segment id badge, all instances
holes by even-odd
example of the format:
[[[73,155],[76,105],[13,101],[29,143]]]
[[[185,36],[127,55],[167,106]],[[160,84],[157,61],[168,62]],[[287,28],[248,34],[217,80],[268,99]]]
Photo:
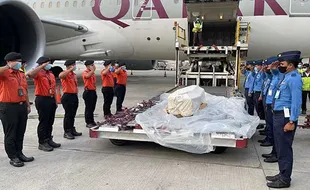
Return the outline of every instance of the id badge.
[[[18,96],[24,96],[23,89],[18,89]]]
[[[279,99],[280,94],[280,90],[277,90],[275,94],[275,98],[274,96],[275,99]]]
[[[268,92],[268,96],[272,96],[272,89],[269,89]]]
[[[289,109],[284,107],[284,116],[285,118],[289,118],[290,117],[290,113]]]

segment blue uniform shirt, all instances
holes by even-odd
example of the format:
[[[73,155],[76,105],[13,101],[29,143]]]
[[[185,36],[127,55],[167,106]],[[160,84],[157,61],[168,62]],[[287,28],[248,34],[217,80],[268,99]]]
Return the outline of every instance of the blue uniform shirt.
[[[282,72],[281,74],[277,68],[276,70],[272,70],[272,79],[270,83],[268,90],[267,88],[266,100],[266,104],[272,104],[274,99],[275,93],[277,89],[279,82],[283,79],[284,75]]]
[[[256,75],[254,71],[252,75],[254,75],[254,82],[253,87],[252,85],[249,89],[249,93],[254,93],[252,92],[257,91],[261,92],[263,85],[263,80],[265,76],[262,70],[260,70]]]
[[[265,75],[264,81],[262,89],[262,95],[265,96],[267,95],[267,91],[269,87],[273,76],[272,74],[264,73]]]
[[[245,75],[246,77],[245,83],[244,86],[246,88],[251,88],[249,87],[253,86],[254,80],[253,74],[252,73],[254,72],[250,71],[246,71]]]
[[[288,108],[290,111],[290,120],[293,121],[297,121],[298,118],[300,114],[300,112],[302,101],[302,80],[300,75],[297,70],[295,70],[286,74],[284,79],[281,83],[278,89],[279,89],[280,93],[278,98],[275,97],[275,101],[274,110],[284,110],[284,108]]]

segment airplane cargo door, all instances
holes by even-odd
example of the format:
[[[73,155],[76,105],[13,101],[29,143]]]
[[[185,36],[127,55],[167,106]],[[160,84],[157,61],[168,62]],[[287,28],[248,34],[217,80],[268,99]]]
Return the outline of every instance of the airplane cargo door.
[[[290,0],[290,16],[295,16],[306,17],[310,16],[310,0]]]
[[[132,14],[132,19],[135,20],[150,20],[152,19],[153,9],[153,1],[151,0],[131,0]]]

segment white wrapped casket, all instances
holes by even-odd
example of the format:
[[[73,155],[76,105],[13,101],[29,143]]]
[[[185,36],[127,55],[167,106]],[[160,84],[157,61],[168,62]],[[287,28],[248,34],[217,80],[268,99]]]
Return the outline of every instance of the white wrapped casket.
[[[207,103],[206,96],[204,89],[203,89],[198,86],[191,86],[186,88],[180,89],[176,91],[168,96],[168,102],[166,110],[168,114],[169,113],[172,114],[178,117],[185,117],[194,115],[198,110],[203,108],[206,107]]]

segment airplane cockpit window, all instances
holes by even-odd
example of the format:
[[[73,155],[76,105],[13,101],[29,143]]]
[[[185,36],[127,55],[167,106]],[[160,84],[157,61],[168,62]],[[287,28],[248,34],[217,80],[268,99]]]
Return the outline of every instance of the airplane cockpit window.
[[[69,2],[67,0],[65,3],[65,7],[68,7],[69,6]]]
[[[73,3],[73,7],[77,7],[77,1],[74,1]]]
[[[39,7],[44,8],[44,2],[41,2],[41,6]]]
[[[52,2],[49,2],[49,8],[52,8]]]
[[[95,6],[95,0],[91,0],[90,4],[92,8],[93,7]]]
[[[82,7],[85,7],[85,0],[83,0],[82,3]]]
[[[36,9],[36,2],[34,2],[33,5],[33,9]]]

